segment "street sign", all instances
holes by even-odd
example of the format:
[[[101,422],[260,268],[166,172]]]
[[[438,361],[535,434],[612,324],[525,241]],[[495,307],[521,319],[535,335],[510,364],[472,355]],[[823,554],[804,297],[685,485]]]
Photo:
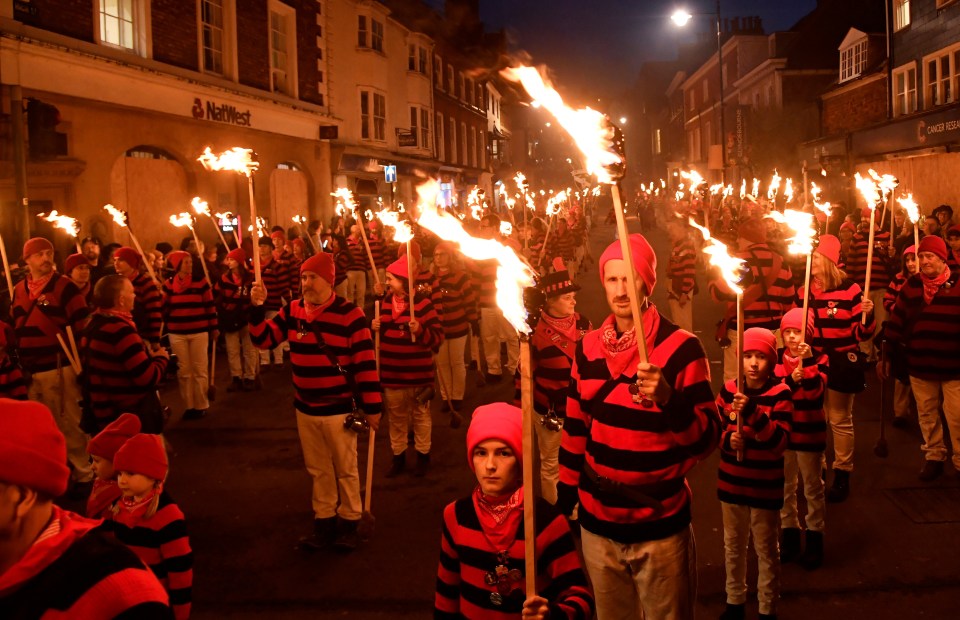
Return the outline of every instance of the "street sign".
[[[397,182],[397,169],[396,165],[385,165],[384,168],[385,183],[393,183]]]

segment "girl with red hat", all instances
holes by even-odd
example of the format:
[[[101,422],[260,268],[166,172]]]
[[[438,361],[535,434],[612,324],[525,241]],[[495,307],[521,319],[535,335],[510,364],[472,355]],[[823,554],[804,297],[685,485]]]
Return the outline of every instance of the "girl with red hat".
[[[536,539],[538,597],[525,594],[522,465],[522,411],[503,402],[477,407],[467,433],[467,459],[479,482],[471,495],[446,506],[443,516],[443,529],[435,599],[435,617],[497,620],[518,617],[541,619],[559,617],[589,618],[593,616],[593,596],[585,576],[567,521],[553,506],[541,499],[536,504]]]
[[[227,268],[215,286],[216,305],[219,328],[223,331],[232,383],[227,388],[227,392],[248,391],[255,389],[258,367],[258,353],[250,338],[247,317],[250,304],[250,290],[254,279],[247,267],[246,255],[243,249],[238,248],[228,253],[224,263]]]

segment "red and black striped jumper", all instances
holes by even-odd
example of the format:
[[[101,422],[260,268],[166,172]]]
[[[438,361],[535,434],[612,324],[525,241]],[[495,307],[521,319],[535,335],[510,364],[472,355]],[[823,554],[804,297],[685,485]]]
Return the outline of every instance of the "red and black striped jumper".
[[[219,329],[212,291],[206,279],[195,280],[189,274],[185,277],[177,273],[164,283],[164,315],[172,351],[178,357],[178,383],[189,417],[198,416],[208,408],[209,366],[208,349],[212,340],[211,335]]]
[[[132,281],[136,298],[134,308],[132,312],[135,325],[141,337],[149,343],[155,344],[160,342],[163,319],[163,297],[161,291],[153,280],[145,273],[139,273]]]
[[[462,269],[441,270],[434,276],[436,288],[431,292],[439,298],[444,338],[436,357],[437,369],[441,376],[441,395],[445,400],[449,398],[457,410],[464,397],[466,376],[465,355],[466,345],[472,329],[479,333],[479,315],[474,290],[468,274]]]
[[[273,318],[284,304],[284,297],[289,294],[291,275],[286,264],[272,258],[269,262],[261,262],[262,281],[267,291],[267,298],[263,306],[267,314],[267,318]],[[279,346],[272,350],[273,363],[277,368],[283,365],[283,347]],[[261,368],[269,368],[271,361],[271,351],[266,351],[261,348],[260,355]]]

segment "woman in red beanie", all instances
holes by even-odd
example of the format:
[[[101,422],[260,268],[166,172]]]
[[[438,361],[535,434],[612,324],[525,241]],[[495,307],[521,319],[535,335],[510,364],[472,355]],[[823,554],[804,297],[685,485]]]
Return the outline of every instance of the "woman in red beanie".
[[[592,618],[594,599],[586,578],[566,519],[543,499],[538,499],[536,507],[536,546],[539,596],[525,596],[522,461],[522,414],[519,408],[503,403],[496,403],[476,408],[467,435],[468,461],[479,482],[472,494],[446,506],[444,511],[434,617],[444,619],[498,620],[518,617],[522,612],[523,618]]]
[[[245,251],[238,248],[228,253],[224,262],[227,269],[216,284],[215,291],[218,326],[224,333],[229,368],[232,379],[230,384],[227,388],[227,392],[248,391],[256,389],[259,353],[250,339],[247,317],[250,304],[250,290],[253,283],[253,276],[247,268]]]
[[[830,370],[825,401],[825,410],[834,441],[833,482],[827,494],[827,502],[843,502],[849,494],[849,478],[853,470],[854,442],[853,407],[855,395],[865,389],[865,357],[857,345],[873,337],[876,328],[873,300],[863,298],[861,287],[847,276],[838,266],[841,242],[833,235],[822,235],[812,260],[810,292],[800,288],[796,305],[802,307],[804,296],[809,295],[809,307],[814,313],[814,335],[812,347],[828,354]],[[865,312],[866,322],[860,320]]]

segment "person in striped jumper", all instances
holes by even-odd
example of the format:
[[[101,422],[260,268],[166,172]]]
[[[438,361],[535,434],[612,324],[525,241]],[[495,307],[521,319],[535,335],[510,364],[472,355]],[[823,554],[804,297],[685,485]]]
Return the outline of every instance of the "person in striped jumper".
[[[291,287],[288,299],[295,299],[300,297],[299,277],[294,277],[295,274],[299,274],[303,261],[307,258],[305,241],[298,237],[290,240],[290,257],[288,263],[288,269],[290,276]]]
[[[41,402],[54,412],[57,423],[67,440],[69,458],[74,483],[84,486],[92,484],[93,475],[86,450],[87,437],[81,427],[80,393],[76,373],[65,357],[57,337],[66,339],[68,326],[78,335],[89,314],[87,304],[76,285],[69,278],[55,272],[53,245],[48,239],[38,237],[28,240],[23,247],[23,257],[27,267],[27,276],[15,285],[10,309],[20,366],[31,375],[27,388],[29,400]]]
[[[350,233],[346,239],[346,250],[350,259],[347,269],[347,299],[356,306],[362,309],[365,305],[367,274],[370,268],[363,239],[361,235],[360,224],[354,223],[350,229]]]
[[[554,271],[542,277],[539,284],[545,300],[530,340],[533,385],[534,409],[540,417],[535,427],[540,457],[541,496],[552,504],[556,504],[559,475],[559,451],[570,378],[570,371],[577,345],[587,332],[593,329],[589,319],[575,312],[576,296],[581,287],[574,283],[562,259],[556,256],[553,261]],[[520,405],[522,387],[519,368],[515,380],[516,386],[514,404]]]
[[[12,619],[32,618],[38,620],[124,618],[148,620],[168,620],[174,617],[169,607],[169,597],[157,578],[134,553],[102,531],[99,519],[90,519],[58,507],[53,501],[65,493],[70,476],[65,438],[57,428],[51,411],[40,403],[0,399],[0,490],[0,514],[4,515],[0,525],[0,616]]]
[[[496,279],[498,264],[496,260],[472,261],[471,276],[477,296],[480,315],[480,335],[486,367],[485,379],[489,383],[497,383],[505,376],[512,377],[519,363],[519,340],[516,331],[504,317],[496,302]],[[500,218],[493,214],[487,213],[480,221],[479,237],[503,241],[499,232]],[[502,367],[500,349],[503,342],[507,344],[507,360],[506,367]]]
[[[893,408],[894,416],[891,422],[892,426],[901,429],[908,429],[911,425],[912,414],[910,408],[912,397],[909,376],[906,366],[905,347],[899,342],[890,342],[888,349],[891,366],[891,376],[894,380]],[[916,256],[916,246],[912,244],[905,248],[901,260],[902,269],[891,279],[884,296],[883,304],[888,316],[892,313],[901,289],[908,278],[919,272],[919,265]]]
[[[291,301],[270,319],[266,318],[265,303],[270,293],[261,285],[255,285],[251,291],[250,332],[252,343],[262,349],[274,348],[284,341],[290,341],[297,427],[306,467],[313,480],[312,502],[314,513],[313,532],[299,541],[301,550],[313,551],[330,546],[348,552],[358,545],[357,526],[362,512],[357,456],[357,434],[345,427],[349,415],[361,410],[374,431],[379,426],[382,401],[372,338],[361,309],[334,293],[335,268],[332,255],[321,251],[304,261],[300,274],[302,298]]]
[[[186,406],[183,418],[187,420],[198,419],[204,416],[209,406],[208,396],[209,378],[208,348],[211,342],[215,343],[219,335],[217,317],[211,288],[206,279],[194,280],[193,275],[193,258],[187,251],[176,251],[167,256],[167,260],[174,273],[164,284],[164,314],[172,350],[178,359],[178,379],[181,396]]]
[[[131,413],[124,413],[112,422],[90,440],[87,448],[96,477],[86,505],[86,516],[90,518],[106,518],[107,511],[112,512],[115,503],[122,495],[113,464],[116,453],[128,439],[141,432],[141,424],[139,418]]]
[[[809,293],[809,307],[814,313],[814,335],[811,347],[828,355],[830,369],[824,403],[827,420],[833,436],[834,458],[832,465],[834,475],[831,486],[827,492],[827,501],[833,503],[843,502],[849,495],[851,474],[854,468],[854,435],[853,408],[855,395],[865,389],[864,360],[857,344],[873,337],[876,328],[873,300],[863,298],[860,286],[849,278],[838,266],[841,245],[839,239],[831,235],[822,235],[812,257],[810,291],[799,289],[797,305],[802,307],[802,301]]]
[[[883,300],[887,286],[893,276],[888,250],[892,242],[889,230],[881,230],[880,225],[880,214],[878,212],[875,224],[869,297],[874,305],[874,314],[877,325],[882,325],[888,316],[883,304]],[[865,291],[869,237],[870,209],[864,208],[861,212],[860,229],[853,235],[845,267],[846,274]],[[860,348],[867,356],[869,361],[876,361],[879,351],[871,338],[860,343]]]
[[[387,477],[395,477],[405,470],[408,439],[408,427],[412,422],[417,460],[414,474],[419,477],[426,475],[430,462],[432,422],[430,410],[430,399],[424,396],[435,380],[433,355],[438,351],[443,339],[443,327],[428,296],[417,294],[412,302],[408,296],[408,256],[404,255],[386,268],[388,291],[380,309],[380,315],[372,319],[371,330],[381,333],[380,348],[380,380],[384,390],[384,407],[389,418],[390,441],[393,457]],[[414,318],[411,318],[410,303],[414,304]]]
[[[696,288],[696,263],[697,253],[690,236],[690,227],[684,220],[676,219],[668,224],[667,231],[673,247],[667,269],[667,275],[670,280],[670,288],[668,292],[668,302],[671,318],[678,327],[692,333],[693,329],[693,298]]]
[[[132,312],[134,322],[141,337],[154,349],[159,349],[163,322],[162,308],[163,304],[162,289],[143,269],[143,257],[134,249],[127,247],[121,247],[114,252],[113,259],[116,273],[129,279],[133,285],[136,300],[136,304]]]
[[[720,620],[742,620],[745,616],[747,589],[747,547],[752,536],[757,555],[759,572],[758,581],[759,619],[775,620],[780,588],[779,513],[784,503],[784,452],[788,444],[792,424],[793,402],[790,387],[775,376],[774,369],[777,359],[776,338],[771,331],[761,328],[749,328],[743,333],[743,392],[738,391],[738,379],[725,382],[717,398],[723,424],[720,445],[718,491],[723,517],[726,581],[726,608]],[[738,417],[742,417],[742,432],[738,432]]]
[[[440,557],[436,586],[434,619],[505,620],[509,618],[587,620],[593,617],[594,601],[567,521],[553,506],[539,498],[536,504],[535,540],[538,594],[527,596],[523,571],[525,567],[524,504],[522,481],[522,411],[503,402],[478,407],[473,414],[466,441],[468,461],[479,483],[470,496],[448,504],[444,510]]]
[[[794,408],[789,442],[784,455],[784,503],[780,513],[782,529],[781,563],[797,560],[806,570],[813,570],[822,565],[825,504],[825,492],[822,473],[825,468],[826,432],[826,420],[823,405],[828,372],[828,359],[822,352],[814,352],[807,342],[813,340],[813,318],[808,310],[807,334],[801,334],[803,314],[802,308],[793,308],[781,320],[781,334],[785,344],[781,362],[774,368],[774,375],[791,389]],[[807,509],[805,519],[806,529],[806,544],[801,556],[802,535],[797,507],[798,474],[802,480]]]
[[[290,293],[290,274],[286,264],[281,262],[274,257],[273,242],[268,238],[261,238],[258,243],[258,250],[260,254],[262,283],[268,293],[268,297],[264,303],[267,319],[273,318],[284,305],[284,297]],[[282,343],[271,351],[260,349],[260,370],[265,371],[270,369],[272,355],[274,367],[280,369],[283,365],[283,348]]]
[[[102,527],[131,550],[150,568],[167,591],[176,620],[188,620],[191,610],[193,571],[193,557],[184,514],[165,489],[169,466],[163,437],[151,434],[136,434],[125,442],[116,452],[113,462],[122,496],[117,500]]]
[[[440,409],[445,412],[449,410],[448,399],[452,402],[453,410],[459,412],[464,397],[466,374],[465,355],[466,343],[471,331],[479,332],[479,317],[473,288],[468,275],[459,264],[457,247],[452,242],[442,241],[435,247],[432,271],[438,282],[437,292],[440,296],[443,309],[442,321],[444,333],[444,338],[436,358],[436,363],[441,381],[440,385],[443,402]],[[456,416],[452,416],[451,420],[457,420]]]
[[[755,208],[749,207],[741,217],[739,248],[736,257],[745,260],[748,271],[741,282],[744,291],[742,301],[744,328],[759,327],[771,330],[778,336],[781,317],[794,305],[794,289],[791,270],[780,254],[771,249],[767,243],[767,233],[766,224]],[[711,296],[715,302],[725,302],[727,306],[726,313],[717,333],[718,338],[724,335],[729,343],[736,339],[736,296],[719,274],[710,284]],[[737,353],[734,346],[725,346],[724,351],[723,379],[727,381],[736,377],[738,365]]]
[[[560,475],[557,507],[570,516],[579,500],[584,560],[597,596],[597,613],[599,618],[692,618],[696,593],[696,555],[691,524],[691,493],[684,476],[716,449],[721,423],[709,379],[709,364],[702,346],[695,336],[664,319],[649,299],[656,283],[656,257],[648,242],[638,233],[629,236],[632,264],[624,261],[619,240],[606,249],[597,263],[611,314],[597,330],[587,333],[578,345],[572,367],[560,452]],[[634,326],[627,280],[630,267],[637,275],[637,298],[642,310],[642,325]],[[645,341],[649,361],[641,363],[637,339],[640,330]]]
[[[940,413],[941,408],[952,442],[952,459],[955,471],[960,472],[960,273],[952,273],[947,265],[947,246],[940,237],[930,235],[921,239],[917,252],[920,272],[906,280],[898,296],[892,313],[885,326],[882,360],[877,369],[881,379],[891,376],[891,345],[895,342],[903,342],[911,387],[916,400],[923,442],[924,463],[919,475],[922,481],[932,481],[942,474],[947,455]]]
[[[250,304],[250,289],[253,283],[253,274],[248,270],[246,256],[243,249],[237,248],[228,253],[224,261],[227,268],[216,285],[215,291],[218,326],[223,331],[232,383],[227,388],[228,392],[257,390],[258,352],[251,342],[247,317]]]

